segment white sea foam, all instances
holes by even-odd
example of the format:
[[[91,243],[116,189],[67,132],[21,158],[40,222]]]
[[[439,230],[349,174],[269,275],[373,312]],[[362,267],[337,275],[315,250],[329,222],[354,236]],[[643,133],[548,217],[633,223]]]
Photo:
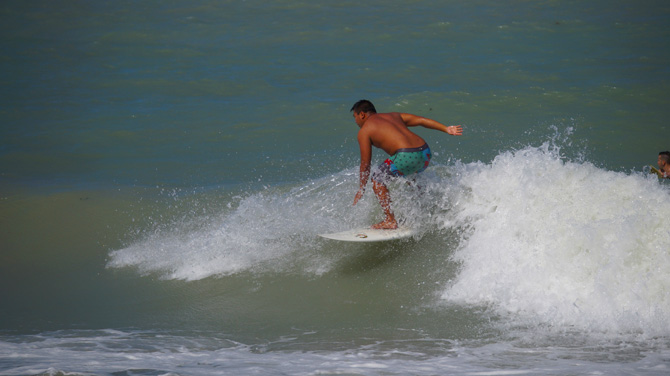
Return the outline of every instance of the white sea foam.
[[[444,228],[462,227],[462,242],[452,257],[460,264],[459,276],[444,289],[443,298],[453,302],[492,306],[504,313],[512,313],[527,320],[564,329],[574,326],[578,329],[620,333],[629,332],[653,336],[670,334],[670,280],[666,277],[670,266],[670,229],[667,220],[670,209],[670,191],[653,176],[606,171],[588,163],[564,161],[560,157],[558,149],[548,143],[538,148],[533,147],[502,153],[490,164],[472,164],[460,167],[458,197],[452,197],[453,209],[439,220]]]
[[[443,347],[439,355],[431,356],[401,349],[407,346],[402,340],[386,342],[340,351],[260,351],[255,347],[210,337],[185,337],[147,332],[64,331],[27,336],[21,339],[0,337],[0,353],[6,354],[0,375],[82,375],[119,374],[198,375],[224,374],[247,375],[251,374],[330,375],[342,374],[367,376],[388,375],[430,375],[443,374],[466,375],[517,375],[521,374],[542,375],[603,374],[612,375],[667,375],[668,368],[664,361],[668,354],[667,350],[638,354],[631,357],[618,353],[628,347],[624,344],[614,348],[604,348],[586,353],[556,346],[543,349],[520,348],[509,342],[502,342],[472,346],[454,341],[438,344]],[[603,356],[610,358],[610,362],[599,361]],[[389,351],[389,347],[400,350]]]
[[[351,172],[345,171],[336,175],[315,180],[291,189],[271,189],[235,199],[236,203],[226,213],[193,220],[178,220],[170,224],[158,226],[158,230],[147,233],[144,238],[122,249],[111,252],[108,267],[135,267],[143,274],[156,273],[166,279],[197,280],[212,276],[223,276],[251,270],[265,270],[286,271],[299,263],[304,270],[317,274],[327,270],[330,262],[322,252],[318,252],[320,241],[317,234],[345,229],[353,224],[362,224],[360,213],[369,212],[370,200],[355,207],[351,206],[355,189],[355,180]]]
[[[413,225],[434,230],[444,229],[461,234],[458,242],[428,241],[431,246],[445,246],[444,255],[460,265],[457,276],[452,275],[441,297],[451,302],[491,306],[503,313],[548,326],[664,336],[670,334],[670,281],[666,276],[670,266],[670,234],[665,219],[670,211],[670,191],[652,175],[606,171],[588,162],[564,160],[552,141],[541,146],[500,153],[490,164],[478,163],[435,166],[421,180],[423,195],[400,195],[398,190],[413,189],[402,184],[395,187],[394,203],[399,215],[408,216]],[[352,208],[351,201],[356,188],[356,175],[352,169],[293,188],[271,189],[241,198],[226,213],[205,218],[196,226],[179,221],[149,234],[142,240],[110,254],[109,267],[136,267],[142,274],[155,273],[166,279],[196,280],[212,276],[229,275],[245,271],[295,271],[319,274],[329,270],[343,256],[341,252],[327,252],[334,246],[317,237],[319,233],[370,223],[379,212],[378,204],[370,192],[363,203]]]

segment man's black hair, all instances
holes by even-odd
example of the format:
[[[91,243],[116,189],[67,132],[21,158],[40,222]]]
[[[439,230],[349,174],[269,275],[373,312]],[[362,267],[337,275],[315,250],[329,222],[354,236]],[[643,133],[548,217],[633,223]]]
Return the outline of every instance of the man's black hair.
[[[357,113],[363,112],[366,113],[377,113],[377,112],[373,104],[368,100],[362,99],[355,103],[352,107],[350,111]]]

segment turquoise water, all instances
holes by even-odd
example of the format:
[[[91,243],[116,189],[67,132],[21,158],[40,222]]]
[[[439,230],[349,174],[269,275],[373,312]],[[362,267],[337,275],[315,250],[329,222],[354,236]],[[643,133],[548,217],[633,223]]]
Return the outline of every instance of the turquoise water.
[[[670,149],[667,120],[670,70],[670,7],[663,2],[588,1],[374,1],[368,2],[232,1],[4,2],[0,7],[0,284],[0,375],[113,374],[133,375],[284,374],[424,375],[443,374],[666,374],[670,366],[670,232],[665,224],[670,205],[668,185],[647,172],[660,151]],[[357,189],[357,128],[348,109],[360,98],[371,99],[380,111],[406,111],[464,127],[462,138],[419,129],[435,154],[431,167],[420,177],[421,193],[400,183],[392,186],[395,212],[420,232],[408,241],[361,245],[330,242],[316,235],[379,221],[381,212],[371,191],[357,207],[350,206]],[[377,149],[373,162],[385,158]]]

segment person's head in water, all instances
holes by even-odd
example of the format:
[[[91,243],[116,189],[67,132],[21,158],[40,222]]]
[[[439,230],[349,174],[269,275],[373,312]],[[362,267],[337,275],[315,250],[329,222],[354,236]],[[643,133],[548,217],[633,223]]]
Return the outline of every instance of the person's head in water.
[[[666,173],[670,173],[670,151],[663,151],[659,153],[657,162],[662,171]]]

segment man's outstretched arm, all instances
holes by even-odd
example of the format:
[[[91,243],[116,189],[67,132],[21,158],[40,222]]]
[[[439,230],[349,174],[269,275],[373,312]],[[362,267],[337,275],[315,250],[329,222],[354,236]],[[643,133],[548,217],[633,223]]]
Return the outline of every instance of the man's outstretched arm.
[[[431,119],[410,114],[406,113],[400,113],[401,117],[403,121],[408,127],[417,126],[422,126],[426,128],[431,129],[438,130],[447,133],[451,135],[462,135],[462,125],[451,126],[447,126],[441,123]]]

